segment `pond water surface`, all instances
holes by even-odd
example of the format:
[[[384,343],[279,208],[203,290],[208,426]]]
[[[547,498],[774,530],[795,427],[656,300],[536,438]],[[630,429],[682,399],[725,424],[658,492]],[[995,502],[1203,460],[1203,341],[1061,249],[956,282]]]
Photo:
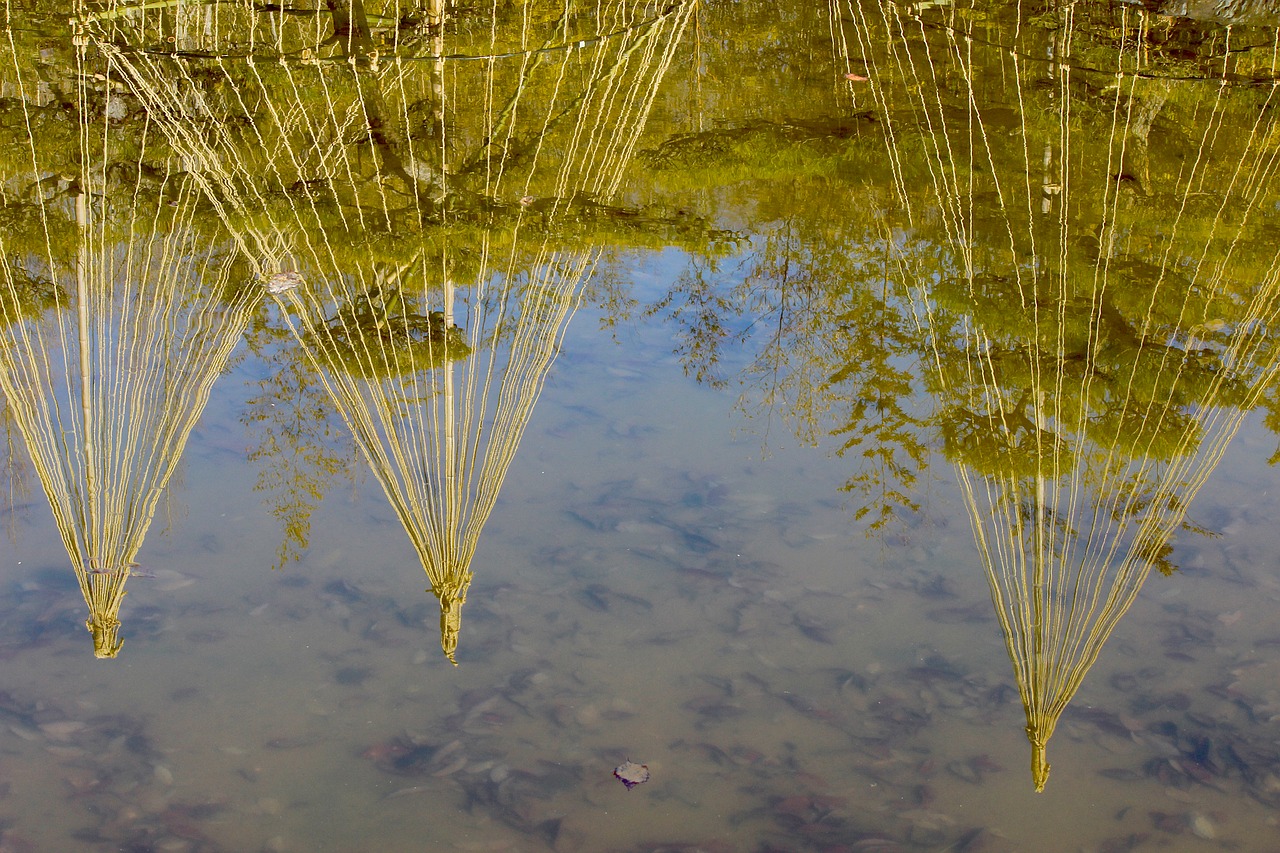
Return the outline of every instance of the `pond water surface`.
[[[749,4],[707,4],[668,37],[669,65],[645,77],[655,95],[618,137],[635,134],[635,149],[584,166],[548,119],[557,196],[532,164],[521,188],[479,178],[437,209],[418,204],[410,251],[396,183],[443,192],[485,170],[518,172],[528,139],[471,161],[448,146],[488,151],[501,109],[446,120],[440,170],[410,154],[429,82],[378,75],[377,57],[348,44],[350,72],[387,85],[390,124],[405,130],[362,139],[347,159],[312,160],[279,140],[323,136],[273,107],[273,78],[249,62],[241,97],[280,126],[259,136],[294,159],[226,155],[240,139],[188,133],[199,110],[144,90],[157,54],[111,50],[150,32],[139,16],[85,13],[123,111],[80,103],[83,126],[147,129],[148,155],[189,177],[169,206],[184,210],[188,193],[213,246],[248,258],[228,276],[269,283],[297,268],[300,288],[272,294],[254,306],[167,483],[119,607],[123,647],[99,661],[85,629],[86,605],[15,409],[23,378],[7,361],[12,448],[0,564],[0,851],[1093,851],[1275,849],[1280,835],[1280,600],[1274,361],[1280,135],[1273,124],[1276,32],[1117,11],[1077,33],[1072,3],[1006,19],[950,5],[833,4],[769,17]],[[499,492],[489,516],[481,515],[452,665],[442,652],[440,595],[407,531],[429,514],[411,499],[388,502],[389,480],[442,490],[436,469],[369,450],[394,445],[398,422],[422,446],[444,445],[423,414],[450,390],[402,378],[458,372],[520,345],[509,328],[539,325],[553,358],[505,441],[518,448],[486,477]],[[366,340],[384,340],[439,221],[462,223],[440,239],[446,279],[501,282],[520,310],[456,361],[358,362],[363,344],[333,356],[323,337],[352,315]],[[1022,555],[1071,553],[1094,529],[1120,543],[1096,584],[1138,573],[1133,599],[1109,598],[1113,622],[1070,667],[1052,649],[1072,644],[1045,626],[1083,606],[1077,573],[1022,586],[1025,599],[1001,599],[1000,575]],[[12,329],[74,329],[76,246],[92,268],[142,241],[48,238],[45,268],[15,249],[29,233],[16,213],[6,223],[7,281],[60,280],[73,296],[34,313],[4,305]],[[31,155],[6,164],[6,204],[37,198],[75,223],[75,182]],[[1066,690],[1046,756],[1053,773],[1038,794],[1028,741],[1029,709],[1043,691]],[[43,116],[58,99],[31,91],[12,38],[5,109]],[[401,414],[351,440],[355,395],[377,386]],[[517,368],[498,366],[473,412],[486,425],[501,411]],[[88,379],[43,355],[55,378],[39,394],[77,402]],[[495,55],[510,34],[482,31],[475,10],[457,11],[462,49],[488,40]],[[1138,530],[1077,509],[1126,491]],[[481,329],[482,290],[458,298],[460,328]],[[307,117],[308,53],[284,88]],[[532,301],[568,280],[567,316]],[[475,91],[450,64],[437,91]],[[678,7],[616,13],[627,28]],[[645,764],[648,780],[623,785],[614,769]],[[986,519],[1012,518],[1016,535],[983,533]],[[1000,489],[1038,483],[1010,505]],[[439,305],[443,285],[424,286],[421,299]],[[576,116],[574,99],[539,114]]]

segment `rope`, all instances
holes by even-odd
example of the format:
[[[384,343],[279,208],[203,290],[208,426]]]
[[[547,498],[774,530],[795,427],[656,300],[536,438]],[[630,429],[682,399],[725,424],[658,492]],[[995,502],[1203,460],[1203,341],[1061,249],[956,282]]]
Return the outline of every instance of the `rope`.
[[[233,288],[234,255],[194,219],[201,196],[167,165],[150,186],[150,127],[143,129],[137,153],[122,153],[122,140],[107,115],[116,79],[88,61],[84,44],[77,51],[75,98],[79,114],[76,166],[61,162],[33,118],[40,93],[23,72],[36,61],[8,35],[4,64],[13,76],[28,131],[30,172],[22,178],[37,209],[42,240],[36,244],[17,233],[0,236],[0,384],[46,495],[89,610],[88,626],[99,657],[115,657],[121,646],[119,612],[128,580],[164,489],[176,469],[185,443],[261,296],[258,288]],[[65,191],[49,192],[40,185],[48,175],[64,175]],[[130,178],[120,179],[122,163],[133,171]]]
[[[115,15],[83,20],[88,32],[146,105],[207,194],[258,277],[275,294],[280,317],[317,373],[408,535],[441,607],[442,648],[453,661],[475,549],[570,321],[605,250],[568,235],[581,209],[615,197],[658,90],[697,3],[610,1],[581,8],[567,2],[559,19],[541,27],[526,16],[519,24],[516,50],[499,50],[498,3],[492,6],[491,49],[460,63],[443,46],[450,34],[438,28],[429,55],[408,60],[393,51],[372,64],[373,30],[353,19],[350,38],[332,47],[346,62],[296,62],[288,51],[332,40],[310,23],[221,3],[210,11],[224,18],[217,31],[273,34],[240,59],[215,44],[212,58],[155,53],[120,46],[159,39],[151,21]],[[596,30],[567,52],[562,41],[586,10]],[[177,41],[200,41],[180,32]]]
[[[1274,148],[1273,81],[1248,129],[1226,130],[1247,93],[1232,84],[1245,54],[1226,41],[1216,85],[1197,116],[1195,150],[1172,189],[1173,215],[1160,231],[1126,221],[1125,170],[1144,162],[1152,120],[1170,96],[1173,77],[1157,73],[1143,48],[1146,14],[1124,9],[1107,127],[1081,125],[1082,102],[1072,79],[1084,69],[1072,61],[1076,7],[1065,7],[1043,57],[1021,47],[1023,20],[1012,21],[1017,48],[996,55],[980,48],[998,42],[956,13],[940,24],[905,15],[899,5],[843,2],[854,42],[868,60],[869,90],[883,121],[894,185],[913,232],[886,236],[897,279],[925,345],[926,360],[944,417],[965,421],[948,445],[1024,706],[1036,789],[1042,791],[1050,769],[1044,750],[1063,711],[1185,517],[1185,512],[1245,418],[1276,380],[1280,366],[1266,349],[1266,334],[1280,318],[1280,253],[1265,260],[1266,275],[1250,282],[1245,252],[1253,223],[1273,206],[1279,156]],[[1122,308],[1136,321],[1133,349],[1120,353],[1109,324],[1117,322],[1120,277],[1130,274],[1132,255],[1159,258],[1145,304]],[[988,125],[984,85],[999,74],[999,87],[1013,86],[1019,117],[1010,136]],[[1086,228],[1098,234],[1099,250],[1091,270],[1071,257]],[[1106,161],[1090,161],[1092,140],[1105,133]],[[1212,335],[1206,326],[1217,313],[1229,333]],[[927,173],[920,185],[907,176],[921,160]],[[1081,220],[1095,198],[1100,222]],[[999,241],[981,235],[980,222],[991,223]],[[1276,77],[1276,52],[1272,48],[1267,80]],[[1128,247],[1140,235],[1156,246]],[[1206,372],[1200,359],[1216,358],[1216,369]],[[1049,94],[1027,99],[1042,83]],[[1204,198],[1217,200],[1206,218]],[[1057,111],[1044,116],[1045,98]],[[928,239],[933,223],[942,239]]]

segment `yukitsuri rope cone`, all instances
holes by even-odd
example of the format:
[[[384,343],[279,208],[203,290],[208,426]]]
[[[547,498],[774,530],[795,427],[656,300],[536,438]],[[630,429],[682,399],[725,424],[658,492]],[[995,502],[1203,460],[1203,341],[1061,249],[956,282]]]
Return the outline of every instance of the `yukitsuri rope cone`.
[[[495,5],[457,20],[440,5],[354,4],[311,16],[264,12],[255,3],[172,4],[160,11],[122,4],[81,20],[83,27],[137,93],[208,194],[320,376],[407,532],[440,603],[442,649],[453,662],[475,549],[567,327],[604,252],[591,234],[627,226],[621,211],[610,207],[662,79],[697,1],[571,3]]]
[[[146,121],[116,94],[121,84],[100,67],[89,65],[83,43],[73,48],[75,73],[60,72],[40,59],[42,45],[20,44],[11,28],[3,45],[2,83],[8,112],[26,143],[6,146],[3,186],[5,227],[0,233],[0,386],[50,504],[89,610],[88,624],[97,658],[114,658],[122,647],[119,613],[127,582],[162,494],[210,392],[262,296],[237,260],[237,247],[217,245],[227,238],[216,218],[196,219],[203,193],[171,169],[169,159],[153,151]]]
[[[906,14],[894,4],[846,2],[837,53],[869,60],[848,70],[849,92],[882,120],[897,209],[886,223],[886,268],[919,325],[944,453],[953,460],[1025,710],[1034,786],[1041,792],[1050,772],[1045,750],[1057,722],[1154,566],[1169,572],[1170,539],[1244,418],[1275,385],[1280,259],[1276,242],[1250,240],[1250,234],[1275,227],[1280,145],[1274,116],[1276,32],[1252,33],[1255,51],[1235,51],[1225,30],[1218,73],[1201,80],[1163,62],[1146,40],[1150,18],[1135,10],[1107,11],[1108,20],[1077,25],[1075,4],[1064,6],[1052,32],[1015,18],[1003,26],[961,7],[935,16]],[[1083,33],[1120,33],[1103,75]]]

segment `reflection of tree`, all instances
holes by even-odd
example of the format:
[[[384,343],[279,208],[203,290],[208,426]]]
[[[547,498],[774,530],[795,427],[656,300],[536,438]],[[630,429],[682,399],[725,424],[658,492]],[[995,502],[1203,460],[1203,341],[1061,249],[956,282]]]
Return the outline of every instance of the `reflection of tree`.
[[[899,19],[893,6],[847,6],[858,43],[888,45],[869,65],[869,93],[885,120],[887,147],[907,225],[885,242],[895,258],[889,275],[904,289],[926,342],[930,390],[938,403],[937,425],[946,455],[954,461],[1025,707],[1035,787],[1042,790],[1050,770],[1044,750],[1058,719],[1154,565],[1168,571],[1169,540],[1244,417],[1277,378],[1272,334],[1280,314],[1280,251],[1250,241],[1257,229],[1275,227],[1278,148],[1266,97],[1248,89],[1150,79],[1172,73],[1154,52],[1114,50],[1104,66],[1124,71],[1104,96],[1077,64],[1087,51],[1068,13],[1051,32],[1014,20],[1007,27],[961,9],[942,17]],[[1024,109],[1010,121],[997,80],[1016,86]],[[1151,134],[1166,113],[1182,132],[1159,147]],[[1223,61],[1223,79],[1254,71],[1246,54]],[[1143,17],[1122,13],[1109,23],[1126,34],[1143,31]]]
[[[260,466],[257,489],[273,496],[269,509],[281,527],[283,536],[275,564],[279,567],[300,557],[310,541],[311,516],[335,479],[353,474],[360,464],[349,436],[333,425],[336,417],[333,404],[311,366],[290,349],[291,333],[268,322],[251,324],[248,336],[249,344],[269,367],[256,384],[257,391],[249,400],[246,418],[259,442],[250,450],[249,459]]]
[[[236,257],[195,225],[199,189],[132,148],[139,132],[110,107],[111,87],[95,90],[82,82],[72,108],[59,105],[27,75],[35,60],[6,42],[6,86],[18,96],[5,101],[6,109],[48,132],[30,132],[20,156],[6,166],[6,187],[17,188],[6,206],[10,226],[0,233],[0,384],[46,494],[90,610],[88,623],[97,657],[115,657],[121,645],[118,615],[126,584],[163,490],[175,469],[184,446],[261,293],[237,276]],[[66,123],[78,129],[78,143],[67,151]]]
[[[0,452],[3,456],[3,484],[0,488],[4,491],[0,496],[0,514],[6,518],[5,533],[12,538],[16,534],[19,507],[29,498],[31,485],[31,472],[27,459],[18,446],[20,438],[12,411],[4,398],[0,394],[0,431],[3,435],[3,444]]]
[[[917,334],[899,295],[886,283],[885,272],[891,260],[876,231],[848,220],[846,201],[829,189],[785,184],[796,201],[796,213],[783,222],[755,224],[763,233],[738,264],[698,256],[647,314],[662,314],[671,327],[686,373],[705,383],[726,387],[732,380],[741,386],[740,408],[748,415],[769,420],[778,412],[801,441],[816,444],[825,432],[840,438],[839,453],[859,457],[863,462],[844,487],[858,502],[856,515],[876,531],[888,525],[900,509],[917,507],[911,490],[928,457],[926,417],[911,402],[917,384],[911,367]]]
[[[474,550],[587,279],[601,261],[605,239],[643,246],[668,237],[693,239],[697,223],[614,206],[621,175],[695,3],[533,4],[506,20],[503,10],[478,30],[492,33],[487,42],[467,37],[475,21],[463,21],[456,33],[437,20],[420,39],[393,26],[380,34],[373,22],[392,20],[368,6],[331,16],[331,34],[316,22],[232,6],[208,11],[219,19],[212,28],[188,27],[180,57],[148,53],[159,34],[125,15],[99,15],[84,20],[189,162],[278,306],[297,346],[313,366],[409,535],[441,605],[442,648],[453,660]],[[208,41],[208,33],[276,33],[272,41]]]
[[[353,299],[339,306],[335,314],[324,322],[323,333],[306,342],[309,347],[331,347],[335,359],[345,370],[372,379],[434,369],[467,356],[471,352],[461,328],[446,323],[443,311],[411,306],[399,289],[380,286],[369,292],[356,294]],[[369,354],[375,351],[384,357],[370,359]]]
[[[873,530],[887,526],[902,508],[916,506],[912,488],[929,452],[922,415],[912,405],[914,328],[898,294],[884,283],[885,256],[874,219],[894,195],[877,118],[863,103],[846,110],[832,94],[839,75],[822,62],[795,63],[794,58],[829,52],[832,22],[823,4],[785,9],[746,1],[705,8],[705,25],[746,35],[740,41],[759,46],[748,55],[710,50],[698,58],[707,80],[717,80],[716,93],[687,118],[690,126],[639,154],[652,183],[644,189],[667,203],[715,213],[719,223],[753,237],[739,240],[732,258],[722,249],[695,253],[669,289],[643,311],[670,327],[684,372],[699,381],[740,390],[740,408],[771,433],[781,424],[807,444],[834,433],[844,453],[861,461],[845,486],[858,513]]]
[[[895,164],[883,157],[885,124],[865,81],[868,59],[883,58],[883,36],[860,44],[849,12],[837,3],[831,14],[848,20],[835,31],[842,55],[853,59],[825,72],[826,89],[836,83],[847,95],[844,107],[833,106],[822,89],[778,81],[781,101],[804,111],[801,121],[710,121],[707,128],[678,135],[642,154],[660,190],[682,196],[699,192],[698,205],[719,210],[726,221],[756,236],[741,257],[720,263],[720,273],[710,282],[699,259],[676,285],[656,307],[677,329],[680,352],[689,375],[742,386],[745,411],[782,415],[804,440],[835,431],[844,437],[846,453],[866,460],[847,484],[862,512],[876,525],[908,502],[937,430],[912,403],[920,388],[908,366],[916,357],[909,312],[894,289],[883,299],[883,277],[874,260],[885,233],[908,240],[893,211],[897,180],[905,180],[921,205],[932,181],[922,145]],[[1073,65],[1110,69],[1117,43],[1138,44],[1161,63],[1158,71],[1138,78],[1127,143],[1117,191],[1125,218],[1148,228],[1166,219],[1181,203],[1151,185],[1151,174],[1171,176],[1175,165],[1165,140],[1185,140],[1183,124],[1197,121],[1183,92],[1228,55],[1235,64],[1222,75],[1234,88],[1235,112],[1249,121],[1244,101],[1265,98],[1267,88],[1241,85],[1257,80],[1269,86],[1269,68],[1258,60],[1269,34],[1243,31],[1228,44],[1221,29],[1181,20],[1145,27],[1130,13],[1131,28],[1121,27],[1123,14],[1097,11],[1087,30],[1076,29]],[[1090,127],[1109,118],[1116,91],[1093,73],[1077,73],[1068,87],[1088,107],[1072,119]],[[1013,139],[1019,111],[988,102],[982,116],[996,146]],[[1055,114],[1049,86],[1024,93],[1025,113],[1046,133]],[[975,210],[974,236],[1001,227],[994,195],[986,191]],[[918,117],[908,102],[891,105],[892,132],[914,135]],[[1112,294],[1129,302],[1143,291],[1141,281],[1123,278],[1113,262]],[[1073,250],[1077,264],[1096,256],[1098,236],[1082,225]],[[816,335],[805,322],[777,322],[806,301],[819,307]],[[967,114],[965,91],[953,86],[940,92],[950,118]],[[1073,152],[1107,158],[1100,134],[1074,138]],[[1254,246],[1269,246],[1279,237],[1272,222],[1254,221]],[[750,115],[750,107],[722,95],[708,106],[712,113],[731,104]],[[1133,232],[1132,247],[1122,260],[1141,269],[1138,232]],[[1069,214],[1080,224],[1098,215],[1076,205]],[[828,41],[831,20],[806,21]],[[804,45],[804,27],[785,35],[791,45]],[[1201,218],[1206,212],[1193,192],[1188,211]],[[867,360],[869,355],[899,374],[896,381]],[[820,285],[812,298],[799,287],[807,279]],[[732,359],[724,356],[729,340],[743,342]],[[1045,46],[1032,44],[1032,58],[1045,56]],[[783,330],[780,347],[766,330]],[[751,80],[762,72],[746,67],[741,75]],[[998,84],[988,81],[986,98],[995,94]],[[927,15],[922,25],[942,34]],[[961,9],[962,20],[982,16]],[[1015,154],[1006,144],[998,158]]]

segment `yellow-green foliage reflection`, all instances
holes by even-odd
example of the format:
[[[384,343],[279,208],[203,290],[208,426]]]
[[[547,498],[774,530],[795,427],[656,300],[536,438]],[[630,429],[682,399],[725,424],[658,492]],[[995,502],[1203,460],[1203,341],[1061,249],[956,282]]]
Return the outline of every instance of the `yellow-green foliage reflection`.
[[[887,274],[904,295],[927,346],[928,388],[938,403],[933,423],[957,471],[1026,712],[1033,782],[1040,791],[1048,779],[1047,743],[1060,716],[1153,567],[1169,571],[1170,538],[1183,524],[1187,507],[1246,414],[1276,381],[1278,365],[1270,335],[1280,317],[1280,253],[1252,238],[1277,228],[1279,138],[1269,101],[1276,89],[1233,84],[1258,76],[1274,81],[1276,32],[1253,32],[1244,40],[1258,49],[1231,52],[1226,31],[1217,31],[1198,47],[1215,70],[1192,69],[1149,45],[1152,19],[1135,10],[1095,10],[1086,28],[1076,5],[1055,8],[1033,22],[1020,13],[953,6],[910,17],[894,5],[849,2],[850,40],[867,50],[867,94],[882,118],[899,207]],[[1019,108],[1005,106],[1012,86]]]

